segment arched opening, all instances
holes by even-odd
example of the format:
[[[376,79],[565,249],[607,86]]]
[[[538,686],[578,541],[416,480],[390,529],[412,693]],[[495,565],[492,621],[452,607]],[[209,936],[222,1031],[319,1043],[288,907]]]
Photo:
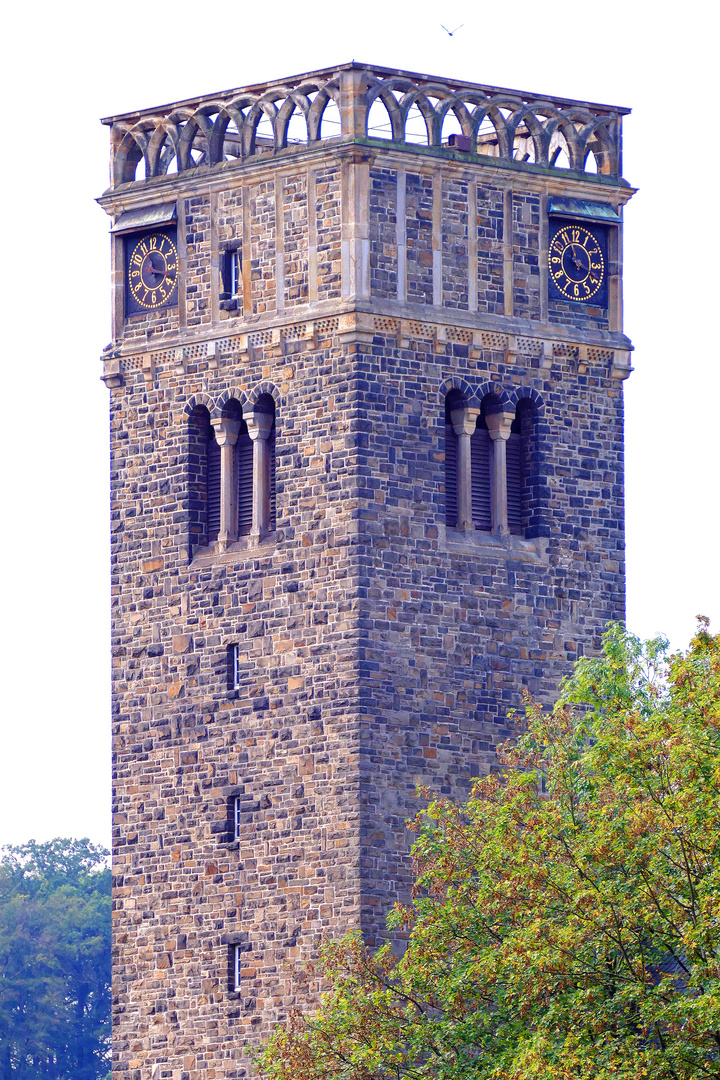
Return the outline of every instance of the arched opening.
[[[237,535],[249,535],[252,525],[252,465],[253,449],[246,422],[242,414],[242,407],[236,399],[231,399],[223,406],[222,419],[232,422],[233,428],[237,435],[232,456],[234,474],[230,487],[234,489],[235,507],[229,510],[228,517],[232,512],[237,524]]]
[[[223,155],[226,160],[235,160],[242,157],[242,149],[241,134],[235,119],[230,119],[225,129],[223,140]]]
[[[507,503],[508,528],[512,535],[526,535],[531,524],[532,504],[532,458],[535,417],[535,409],[531,400],[523,398],[518,403],[506,449]]]
[[[259,118],[255,130],[255,154],[259,154],[271,152],[275,146],[275,134],[272,121],[265,111],[261,110]]]
[[[500,141],[497,128],[490,115],[486,114],[482,119],[478,127],[476,142],[478,154],[482,154],[487,156],[498,157],[500,153]]]
[[[210,421],[209,412],[205,406],[195,406],[188,419],[187,444],[187,487],[188,495],[187,514],[190,550],[203,546],[217,539],[220,522],[220,453]]]
[[[598,164],[598,160],[595,153],[591,150],[589,150],[586,156],[584,164],[584,172],[592,174],[597,174],[599,171]]]
[[[266,440],[267,447],[265,468],[267,473],[264,479],[263,488],[268,494],[267,519],[270,532],[276,529],[276,475],[275,452],[275,435],[276,429],[275,402],[271,394],[263,394],[259,397],[254,411],[269,418],[270,430]]]
[[[441,135],[441,144],[446,146],[451,135],[462,135],[463,131],[462,126],[457,116],[453,110],[449,109],[443,119]]]
[[[455,410],[463,408],[466,402],[461,391],[454,389],[445,396],[445,433],[444,437],[445,459],[445,522],[447,527],[456,528],[458,523],[458,437],[452,424],[451,413]]]
[[[570,169],[570,160],[568,146],[566,139],[562,131],[556,130],[553,134],[550,142],[549,153],[549,161],[550,165],[560,168]]]
[[[378,96],[373,102],[368,112],[367,125],[367,132],[368,136],[376,138],[392,139],[393,135],[390,115],[385,105]]]
[[[427,128],[424,117],[417,103],[413,103],[408,111],[405,122],[404,138],[406,142],[423,145],[428,145],[429,141]]]
[[[471,440],[472,519],[476,529],[487,532],[491,532],[493,527],[492,510],[492,488],[493,444],[490,436],[486,419],[488,413],[497,412],[500,408],[500,402],[496,395],[488,394],[482,399],[481,408]]]
[[[325,140],[332,138],[339,138],[341,134],[341,118],[339,109],[337,103],[332,99],[330,99],[323,110],[320,127],[319,138]]]
[[[286,145],[306,144],[308,140],[308,132],[306,119],[300,107],[297,104],[289,118],[286,133]]]
[[[513,153],[513,160],[531,163],[536,163],[535,147],[535,143],[530,129],[522,122],[518,127],[514,136]]]

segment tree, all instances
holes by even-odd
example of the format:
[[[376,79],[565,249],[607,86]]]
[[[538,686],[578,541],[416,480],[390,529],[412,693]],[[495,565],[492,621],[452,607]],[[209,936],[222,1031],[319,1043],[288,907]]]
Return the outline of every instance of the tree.
[[[55,1080],[96,1080],[107,1075],[110,1025],[110,872],[107,866],[107,852],[85,840],[58,839],[42,844],[33,842],[5,848],[0,862],[0,1077],[4,1080],[45,1077]]]
[[[616,625],[607,630],[602,658],[582,658],[551,712],[528,700],[518,739],[500,752],[501,770],[478,781],[464,806],[436,799],[418,816],[415,849],[416,884],[412,906],[391,913],[389,929],[408,937],[401,957],[389,942],[373,954],[355,935],[323,947],[319,969],[330,985],[314,1018],[295,1014],[274,1033],[259,1062],[271,1080],[380,1080],[388,1077],[436,1080],[677,1080],[720,1077],[720,644],[702,619],[687,654],[668,657],[662,639],[643,644]]]

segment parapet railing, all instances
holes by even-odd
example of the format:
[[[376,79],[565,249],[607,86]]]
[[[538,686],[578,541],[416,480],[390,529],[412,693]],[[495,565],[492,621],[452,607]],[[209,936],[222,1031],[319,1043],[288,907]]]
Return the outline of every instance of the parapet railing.
[[[613,177],[621,176],[621,119],[630,110],[554,98],[543,98],[515,91],[465,83],[437,81],[431,77],[354,63],[341,67],[130,114],[105,119],[112,132],[111,186],[177,173],[338,140],[374,142],[385,139],[396,145],[419,145],[437,149],[452,145],[470,157],[492,157],[506,162],[521,161],[545,168],[561,168]]]

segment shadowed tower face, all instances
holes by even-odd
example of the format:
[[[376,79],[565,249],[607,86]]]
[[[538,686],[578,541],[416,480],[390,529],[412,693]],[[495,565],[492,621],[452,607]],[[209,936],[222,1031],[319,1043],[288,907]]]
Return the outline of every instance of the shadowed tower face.
[[[409,834],[418,781],[458,799],[489,768],[524,689],[548,702],[575,658],[598,647],[603,626],[624,611],[622,382],[631,369],[621,310],[621,210],[633,191],[620,176],[622,110],[354,64],[110,119],[112,184],[100,201],[112,219],[113,339],[102,355],[112,419],[115,951],[114,1080],[235,1080],[250,1073],[247,1051],[293,1003],[313,1001],[314,987],[294,975],[322,936],[353,928],[378,941],[391,903],[408,898]]]

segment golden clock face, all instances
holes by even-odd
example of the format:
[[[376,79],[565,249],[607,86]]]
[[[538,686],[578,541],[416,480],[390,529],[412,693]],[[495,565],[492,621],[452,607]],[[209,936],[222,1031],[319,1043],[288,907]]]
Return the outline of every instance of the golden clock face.
[[[173,240],[166,233],[157,232],[144,236],[131,247],[127,264],[128,308],[129,312],[156,309],[176,302],[176,293],[178,262],[177,251]]]
[[[570,224],[562,226],[556,230],[550,241],[549,260],[549,269],[551,278],[558,291],[567,299],[581,302],[589,300],[602,290],[605,279],[605,265],[601,244],[598,238],[586,228],[580,225]]]

